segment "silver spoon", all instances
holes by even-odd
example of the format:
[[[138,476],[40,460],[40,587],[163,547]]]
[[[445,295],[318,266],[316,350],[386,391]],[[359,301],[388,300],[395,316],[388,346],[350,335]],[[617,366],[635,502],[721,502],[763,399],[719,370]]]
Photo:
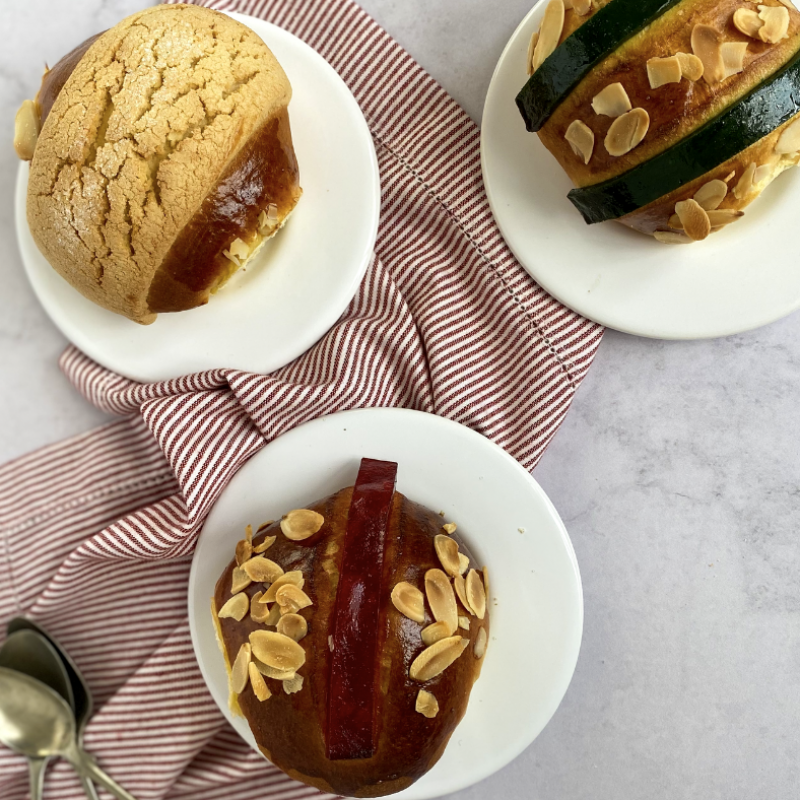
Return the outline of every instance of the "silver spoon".
[[[67,703],[49,687],[25,675],[6,668],[0,668],[0,741],[13,750],[29,757],[40,758],[59,756],[69,761],[82,776],[86,776],[105,788],[119,800],[136,800],[133,796],[111,778],[80,749],[77,742],[75,717]]]
[[[61,696],[70,706],[74,713],[74,701],[72,689],[67,672],[61,659],[55,649],[49,641],[33,630],[18,630],[8,636],[0,651],[0,666],[23,673],[47,685]],[[44,776],[48,759],[28,757],[31,800],[41,800]]]
[[[93,704],[91,693],[87,683],[81,673],[68,654],[52,636],[35,622],[25,617],[16,617],[9,621],[7,628],[9,638],[23,631],[29,631],[37,634],[47,640],[56,653],[68,678],[73,698],[73,709],[75,714],[77,726],[77,739],[79,747],[83,750],[83,737],[85,728],[92,714]],[[85,792],[89,800],[99,800],[93,783],[88,778],[82,777],[81,781]],[[35,677],[30,670],[19,670]],[[57,687],[48,684],[57,691]],[[63,693],[59,693],[67,699]]]

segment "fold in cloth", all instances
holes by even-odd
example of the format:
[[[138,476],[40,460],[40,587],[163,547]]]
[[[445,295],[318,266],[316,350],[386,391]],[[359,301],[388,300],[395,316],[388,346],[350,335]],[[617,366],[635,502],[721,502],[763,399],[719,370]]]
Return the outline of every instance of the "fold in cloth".
[[[99,429],[41,450],[0,468],[0,622],[22,613],[38,620],[69,650],[88,679],[99,709],[86,731],[86,746],[107,770],[141,800],[164,798],[194,800],[302,797],[319,793],[290,780],[249,749],[227,724],[206,690],[193,654],[186,616],[187,579],[194,543],[208,511],[237,469],[270,440],[304,421],[341,410],[372,406],[403,406],[441,415],[469,426],[497,442],[530,470],[537,462],[564,417],[599,345],[603,330],[551,299],[514,260],[492,219],[481,181],[478,128],[432,78],[351,0],[254,0],[202,4],[253,14],[291,31],[323,55],[346,81],[363,110],[376,144],[383,188],[381,222],[375,253],[358,293],[330,333],[296,361],[268,376],[221,369],[154,384],[139,384],[102,369],[73,347],[62,356],[62,368],[76,387],[95,405],[122,418]],[[28,789],[24,760],[2,748],[0,752],[0,798],[22,800]],[[69,767],[56,762],[47,773],[45,799],[83,797]]]

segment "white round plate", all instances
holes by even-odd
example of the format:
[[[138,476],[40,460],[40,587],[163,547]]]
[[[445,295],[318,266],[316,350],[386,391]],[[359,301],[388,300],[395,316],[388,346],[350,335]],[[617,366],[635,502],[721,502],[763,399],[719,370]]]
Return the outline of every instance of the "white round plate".
[[[439,763],[413,786],[395,796],[409,800],[422,800],[454,792],[482,780],[509,763],[533,741],[554,714],[570,682],[578,656],[583,624],[582,590],[576,557],[563,524],[548,498],[531,476],[498,446],[466,427],[433,415],[402,409],[367,409],[336,414],[307,423],[276,439],[247,463],[233,479],[209,514],[196,547],[189,584],[189,619],[195,652],[205,679],[222,712],[240,735],[256,749],[249,727],[242,718],[230,715],[226,672],[208,607],[217,579],[229,561],[246,524],[256,524],[326,496],[354,482],[362,456],[398,462],[397,490],[454,521],[478,561],[488,566],[491,580],[491,637],[481,676],[473,689],[468,710]]]
[[[686,246],[666,246],[613,222],[588,226],[566,197],[573,184],[535,134],[527,132],[514,100],[527,79],[525,67],[528,42],[539,25],[547,0],[541,0],[520,24],[501,55],[490,84],[483,112],[481,148],[483,176],[491,208],[506,242],[522,265],[543,288],[571,309],[603,325],[631,334],[668,339],[692,339],[729,335],[770,323],[800,308],[800,278],[792,235],[800,202],[800,177],[795,170],[783,174],[747,212],[745,218],[704,242]]]
[[[51,319],[68,339],[100,364],[140,382],[162,380],[202,370],[229,367],[265,374],[290,362],[314,344],[339,318],[356,292],[371,257],[377,233],[380,203],[380,178],[373,142],[366,122],[351,92],[330,65],[304,42],[272,24],[240,14],[230,14],[257,33],[275,54],[289,77],[293,91],[289,112],[303,195],[286,226],[261,252],[203,307],[175,314],[161,314],[151,326],[141,326],[91,303],[62,279],[48,264],[30,236],[25,211],[28,165],[21,164],[17,183],[16,206],[17,231],[23,262],[34,290]]]

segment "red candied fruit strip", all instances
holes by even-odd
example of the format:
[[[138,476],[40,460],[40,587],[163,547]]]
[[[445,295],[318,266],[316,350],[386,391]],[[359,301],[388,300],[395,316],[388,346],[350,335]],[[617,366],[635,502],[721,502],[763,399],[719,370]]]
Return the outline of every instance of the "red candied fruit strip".
[[[397,463],[364,458],[361,462],[349,509],[331,633],[333,645],[329,677],[329,709],[326,742],[328,759],[334,760],[372,757],[375,750],[374,700],[376,693],[377,634],[379,619],[386,534],[396,481]]]

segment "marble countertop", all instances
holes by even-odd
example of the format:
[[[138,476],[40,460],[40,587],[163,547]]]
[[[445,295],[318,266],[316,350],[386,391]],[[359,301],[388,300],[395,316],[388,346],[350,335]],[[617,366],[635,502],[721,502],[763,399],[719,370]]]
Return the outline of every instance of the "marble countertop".
[[[796,796],[800,778],[797,744],[800,721],[800,433],[797,410],[800,381],[800,314],[762,329],[719,340],[681,343],[644,340],[609,331],[565,423],[534,474],[561,513],[574,543],[583,576],[586,612],[583,646],[574,680],[557,715],[532,746],[500,773],[458,795],[459,800],[489,796],[564,800],[785,798]],[[14,113],[22,100],[34,94],[44,60],[52,63],[76,43],[150,3],[146,0],[7,0],[0,5],[0,28],[6,35],[0,58],[0,201],[0,243],[4,286],[0,298],[0,462],[106,421],[73,390],[56,366],[65,341],[38,306],[24,275],[15,240],[12,202],[17,163],[10,145]],[[506,40],[529,8],[528,0],[487,3],[476,0],[361,0],[364,7],[478,120],[493,67]]]

